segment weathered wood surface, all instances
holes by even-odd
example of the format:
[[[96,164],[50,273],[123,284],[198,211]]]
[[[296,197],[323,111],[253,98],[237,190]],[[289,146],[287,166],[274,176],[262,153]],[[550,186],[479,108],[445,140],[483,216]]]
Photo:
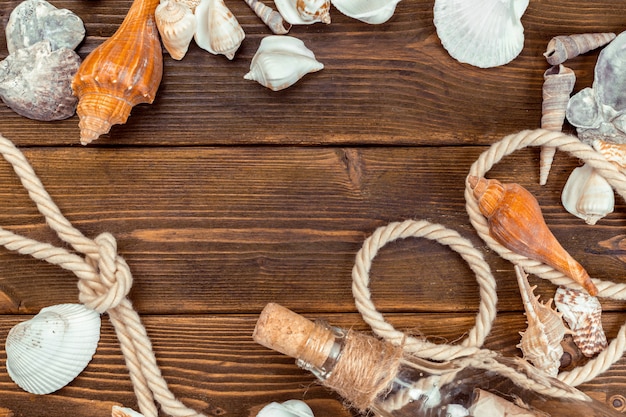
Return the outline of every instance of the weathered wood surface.
[[[531,1],[523,20],[527,42],[520,56],[507,66],[482,70],[453,61],[441,47],[432,22],[432,1],[403,0],[391,21],[379,26],[366,25],[332,11],[333,24],[292,28],[291,34],[304,40],[326,67],[283,92],[272,92],[242,77],[266,29],[242,1],[228,3],[248,34],[234,61],[210,55],[193,45],[182,62],[165,57],[165,74],[155,104],[136,106],[127,124],[118,127],[88,147],[78,145],[77,117],[54,123],[29,121],[0,106],[0,132],[23,149],[49,192],[69,220],[89,238],[108,231],[118,239],[119,253],[129,262],[135,281],[130,297],[143,317],[164,375],[177,397],[210,416],[252,417],[266,402],[304,398],[319,416],[351,416],[335,395],[318,386],[289,359],[257,345],[250,339],[257,315],[267,302],[278,302],[310,317],[324,317],[335,324],[367,329],[356,311],[350,290],[353,260],[365,238],[379,226],[411,218],[426,219],[457,230],[483,252],[498,282],[498,318],[486,346],[509,355],[517,355],[518,332],[526,327],[512,266],[489,251],[472,229],[465,210],[463,185],[470,166],[489,144],[512,132],[540,126],[542,72],[549,67],[541,55],[553,35],[600,31],[621,32],[626,22],[626,2]],[[397,327],[436,340],[458,341],[471,327],[479,300],[476,279],[459,255],[431,241],[414,239],[388,244],[374,261],[371,284],[375,302]],[[548,224],[562,243],[595,277],[623,283],[626,258],[624,201],[618,197],[615,212],[591,228],[563,210],[559,195],[570,171],[581,162],[559,151],[547,185],[538,186],[538,149],[526,149],[507,157],[489,174],[502,180],[520,182],[538,197]],[[114,331],[105,316],[102,338],[95,359],[74,383],[53,395],[36,396],[22,392],[7,376],[4,350],[0,349],[0,415],[57,417],[67,415],[109,416],[112,403],[137,407]],[[0,257],[0,341],[12,326],[50,304],[78,301],[77,277],[57,267],[3,250]],[[45,224],[8,164],[0,162],[0,226],[32,238],[61,245]],[[131,0],[65,1],[52,2],[75,11],[85,22],[88,37],[78,50],[83,57],[117,29]],[[623,409],[626,361],[621,359],[611,370],[580,388],[598,399]],[[567,62],[577,73],[576,90],[592,85],[596,51]],[[602,300],[608,337],[614,337],[625,318],[624,303]],[[0,2],[2,29],[18,0]],[[550,298],[554,287],[531,276],[543,297]],[[7,56],[3,29],[0,33],[0,58]]]

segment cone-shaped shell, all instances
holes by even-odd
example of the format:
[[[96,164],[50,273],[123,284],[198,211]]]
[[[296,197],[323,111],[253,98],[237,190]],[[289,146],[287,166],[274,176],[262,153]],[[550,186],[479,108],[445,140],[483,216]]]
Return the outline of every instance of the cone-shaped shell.
[[[391,18],[395,12],[396,6],[401,0],[331,0],[331,3],[342,13],[352,18],[371,24],[382,24]]]
[[[312,51],[307,48],[301,40],[293,37],[281,35],[272,35],[264,38],[261,43],[251,62],[250,71],[244,75],[244,79],[253,80],[274,91],[282,90],[294,84],[305,75],[323,69],[323,64],[317,61]]]
[[[487,219],[490,235],[503,246],[513,252],[544,263],[563,273],[579,284],[592,295],[597,295],[597,289],[586,271],[559,243],[545,223],[539,204],[533,195],[527,190],[518,184],[504,184],[497,180],[469,176],[468,181],[481,212]]]
[[[81,143],[86,144],[109,132],[112,125],[125,123],[133,106],[142,103],[152,103],[155,97],[162,77],[163,65],[162,50],[154,15],[159,0],[134,0],[123,22],[114,35],[96,48],[86,57],[73,80],[72,88],[79,101],[77,108],[81,133]]]
[[[509,62],[519,55],[523,47],[524,41],[524,29],[520,20],[528,5],[528,0],[436,0],[434,7],[434,22],[437,32],[443,46],[453,58],[461,62],[484,68],[503,65]]]
[[[597,48],[605,45],[613,40],[617,36],[613,33],[589,33],[585,34],[577,34],[565,36],[557,36],[551,39],[548,44],[544,55],[547,61],[551,65],[559,65],[567,60]]]
[[[291,28],[291,24],[284,20],[281,14],[263,3],[259,0],[245,0],[248,5],[263,22],[271,29],[274,34],[280,35],[288,33]]]
[[[594,225],[599,220],[614,211],[614,193],[613,189],[606,179],[599,174],[589,164],[585,164],[581,167],[575,168],[570,175],[563,189],[561,197],[562,203],[565,209],[570,213],[584,220],[587,224]]]
[[[192,11],[186,4],[177,2],[173,0],[165,0],[158,5],[155,11],[155,19],[163,44],[173,59],[180,60],[185,56],[196,29],[196,19]]]
[[[7,370],[12,380],[24,390],[36,394],[46,394],[59,390],[78,376],[91,360],[96,350],[100,335],[100,315],[81,304],[62,304],[44,308],[33,318],[17,325],[10,330],[6,340]]]
[[[287,22],[294,25],[305,25],[320,22],[327,24],[331,23],[330,14],[330,0],[275,0],[274,2],[278,10]]]
[[[223,54],[231,61],[246,36],[243,29],[234,15],[227,7],[223,0],[202,0],[195,10],[196,22],[196,32],[194,36],[195,42],[202,48],[213,54]]]

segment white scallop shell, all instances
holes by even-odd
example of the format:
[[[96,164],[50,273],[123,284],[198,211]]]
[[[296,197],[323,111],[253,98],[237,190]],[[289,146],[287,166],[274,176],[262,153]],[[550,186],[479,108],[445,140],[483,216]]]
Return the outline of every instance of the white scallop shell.
[[[25,391],[36,394],[46,394],[59,390],[78,376],[91,360],[96,350],[100,335],[100,314],[80,304],[61,304],[44,308],[34,317],[13,327],[8,334],[6,341],[6,368],[12,380]]]
[[[186,4],[176,2],[173,0],[163,0],[157,7],[155,11],[155,19],[163,44],[173,59],[180,60],[184,57],[193,38],[196,30],[196,20],[195,16],[191,10]]]
[[[232,60],[235,54],[245,37],[243,29],[234,15],[226,5],[223,0],[202,0],[196,8],[194,13],[196,17],[197,25],[194,37],[195,42],[202,48],[213,54],[221,54]]]
[[[371,24],[380,24],[385,22],[391,18],[395,12],[396,6],[401,0],[331,0],[331,3],[342,13],[352,18]]]
[[[301,40],[294,37],[282,35],[273,35],[263,38],[260,45],[251,62],[250,71],[244,75],[244,79],[257,81],[262,85],[275,91],[284,89],[294,84],[306,74],[323,69],[324,65],[316,60],[313,52],[307,48]]]
[[[313,417],[314,415],[310,407],[305,402],[298,400],[288,400],[282,403],[273,402],[262,408],[257,415],[257,417]]]
[[[614,211],[614,192],[607,180],[588,164],[584,164],[583,166],[575,168],[570,175],[563,189],[561,199],[564,208],[570,213],[584,220],[588,224],[593,225],[600,219]]]
[[[274,2],[278,10],[286,21],[293,25],[305,25],[320,22],[328,24],[331,22],[330,15],[330,0],[275,0]]]
[[[602,309],[599,300],[583,291],[563,287],[559,287],[556,291],[554,299],[557,309],[563,313],[563,317],[571,329],[574,342],[585,356],[590,357],[600,352],[606,348],[608,344],[603,328],[601,318]]]
[[[528,5],[528,0],[436,0],[434,7],[434,23],[439,37],[444,47],[452,57],[461,62],[484,68],[499,66],[509,62],[519,55],[523,47],[524,41],[524,29],[520,20]]]

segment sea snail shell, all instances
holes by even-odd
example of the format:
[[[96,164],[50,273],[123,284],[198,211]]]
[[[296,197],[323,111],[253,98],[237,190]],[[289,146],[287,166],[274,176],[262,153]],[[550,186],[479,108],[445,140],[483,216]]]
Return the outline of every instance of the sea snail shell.
[[[186,4],[177,2],[173,0],[163,0],[155,10],[155,20],[164,46],[174,60],[180,60],[185,56],[196,29],[196,19],[192,11]]]
[[[481,178],[470,176],[468,182],[478,203],[479,209],[486,218],[488,223],[490,235],[503,246],[516,253],[544,263],[563,273],[579,284],[591,295],[596,295],[598,291],[585,269],[561,246],[546,224],[537,201],[531,193],[518,184],[504,184],[497,180]]]

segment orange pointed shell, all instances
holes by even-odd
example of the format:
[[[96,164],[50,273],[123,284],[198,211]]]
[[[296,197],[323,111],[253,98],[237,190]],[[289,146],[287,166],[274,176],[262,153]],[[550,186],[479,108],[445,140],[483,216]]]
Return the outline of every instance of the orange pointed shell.
[[[112,125],[125,123],[133,106],[142,103],[152,103],[154,99],[162,77],[163,65],[162,51],[154,16],[159,0],[135,0],[121,25],[115,33],[86,57],[74,78],[72,88],[79,101],[77,108],[82,144],[86,144],[109,132]]]
[[[544,263],[565,274],[583,287],[591,295],[597,295],[597,289],[586,271],[559,243],[546,224],[537,201],[530,192],[518,184],[504,184],[497,180],[481,178],[470,176],[468,180],[474,196],[477,200],[480,211],[487,218],[490,234],[500,244],[513,252]]]

